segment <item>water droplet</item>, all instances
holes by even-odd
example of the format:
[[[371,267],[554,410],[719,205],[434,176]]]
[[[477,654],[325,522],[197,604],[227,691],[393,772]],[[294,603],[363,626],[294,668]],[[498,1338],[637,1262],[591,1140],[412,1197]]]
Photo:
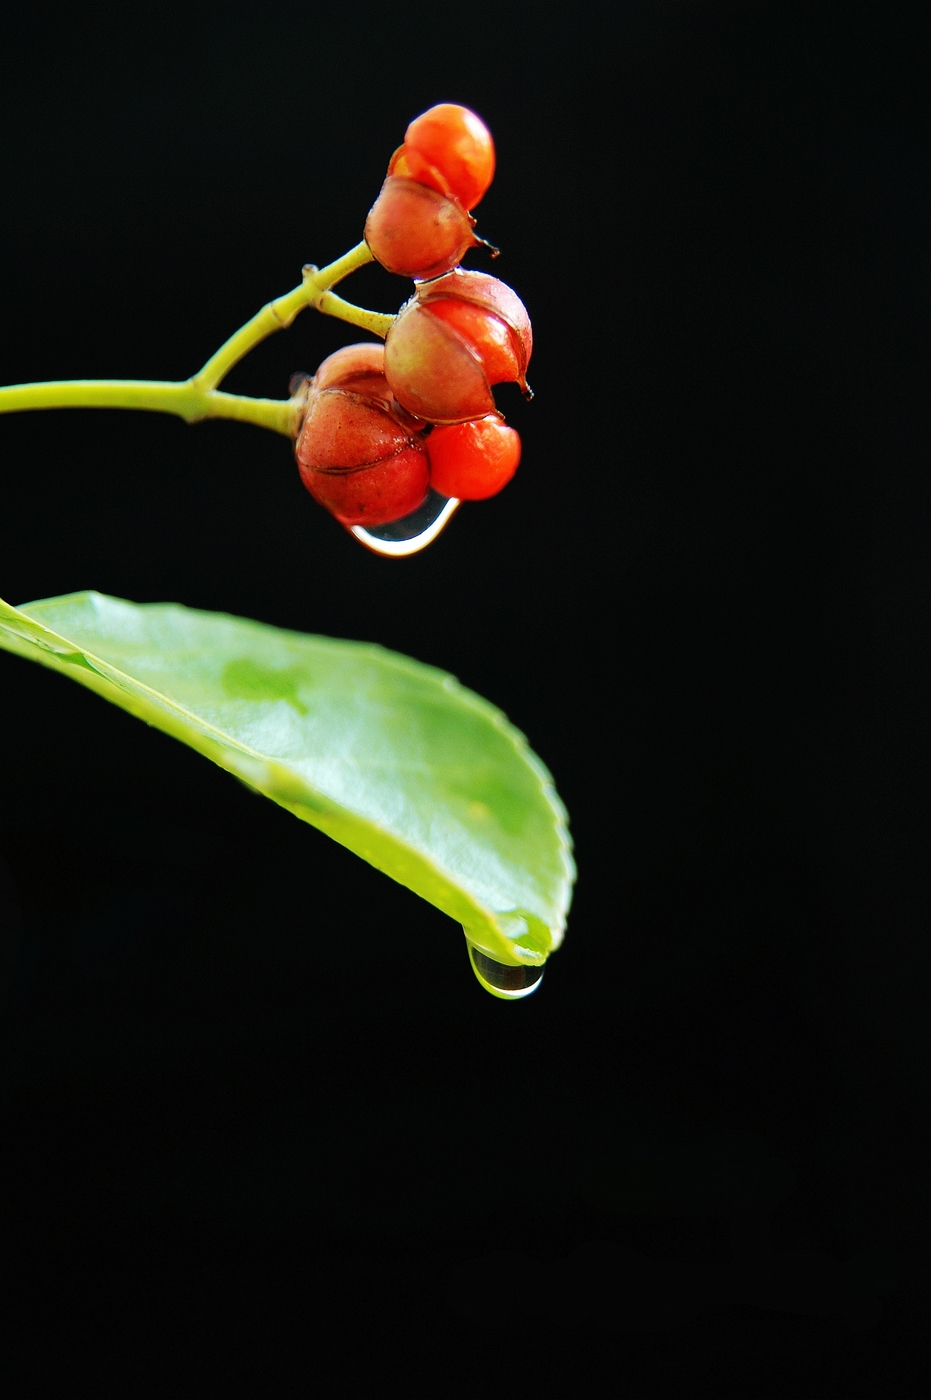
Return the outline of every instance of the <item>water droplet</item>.
[[[500,963],[469,943],[469,956],[474,971],[481,984],[494,995],[502,999],[516,1000],[528,996],[538,988],[543,977],[544,967],[540,965],[530,965],[512,966]]]
[[[424,503],[415,511],[403,518],[385,525],[369,528],[358,526],[351,527],[351,532],[361,543],[374,552],[388,557],[405,557],[418,552],[433,542],[443,530],[460,504],[458,499],[445,497],[431,489]]]

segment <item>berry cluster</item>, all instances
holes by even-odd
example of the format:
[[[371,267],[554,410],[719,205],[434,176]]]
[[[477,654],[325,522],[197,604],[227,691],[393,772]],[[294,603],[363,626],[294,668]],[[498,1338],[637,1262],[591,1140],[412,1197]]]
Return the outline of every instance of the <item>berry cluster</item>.
[[[479,243],[471,213],[491,184],[495,162],[492,137],[477,115],[460,106],[441,103],[413,121],[391,159],[384,184],[365,224],[365,241],[373,257],[389,271],[414,279],[414,292],[390,324],[384,343],[351,345],[330,356],[300,388],[302,419],[295,450],[302,480],[314,498],[347,527],[390,525],[417,510],[431,488],[444,497],[475,501],[495,495],[512,478],[520,459],[520,438],[496,409],[491,386],[516,381],[529,398],[526,373],[532,347],[531,323],[519,297],[499,279],[458,266],[467,249]]]

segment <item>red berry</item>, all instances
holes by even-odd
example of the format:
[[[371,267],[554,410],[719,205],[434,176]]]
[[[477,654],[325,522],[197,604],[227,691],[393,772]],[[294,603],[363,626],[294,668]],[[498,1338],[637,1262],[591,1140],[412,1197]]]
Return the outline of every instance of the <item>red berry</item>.
[[[390,272],[408,277],[421,279],[439,276],[456,266],[469,248],[479,243],[473,231],[471,219],[457,200],[428,185],[410,178],[389,174],[366,220],[364,238],[375,259]]]
[[[430,462],[431,486],[441,494],[463,500],[482,500],[497,494],[515,474],[520,459],[521,447],[519,434],[495,415],[474,421],[438,427],[427,437],[427,450]]]
[[[310,493],[344,525],[376,526],[389,523],[415,511],[428,492],[428,461],[419,427],[394,401],[381,369],[385,352],[381,345],[349,346],[325,360],[310,385],[304,417],[295,450],[301,479]]]
[[[451,192],[467,211],[475,208],[491,184],[495,167],[494,145],[487,127],[475,113],[460,105],[444,103],[433,107],[411,122],[405,134],[404,150],[408,147],[441,174]],[[422,178],[411,171],[414,179]]]
[[[456,104],[439,104],[413,121],[408,128],[404,144],[393,153],[383,187],[367,218],[364,237],[375,259],[391,272],[418,279],[435,278],[457,266],[468,248],[481,242],[472,231],[474,221],[467,212],[478,203],[491,182],[494,171],[494,148],[489,131],[475,114]]]
[[[496,412],[491,385],[516,380],[528,394],[525,374],[532,348],[532,332],[527,312],[517,295],[501,281],[485,274],[458,269],[445,276],[419,285],[413,298],[404,305],[385,339],[385,373],[396,399],[409,412],[430,423],[457,423],[479,418]]]

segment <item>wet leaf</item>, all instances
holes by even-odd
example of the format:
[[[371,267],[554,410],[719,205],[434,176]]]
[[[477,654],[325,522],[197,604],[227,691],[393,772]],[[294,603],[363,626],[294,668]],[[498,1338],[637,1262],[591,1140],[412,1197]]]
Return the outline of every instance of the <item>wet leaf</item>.
[[[61,672],[183,742],[353,851],[460,922],[472,943],[496,960],[513,965],[541,963],[561,942],[574,873],[565,816],[548,772],[502,713],[447,674],[377,646],[291,632],[247,620],[168,604],[140,605],[89,592],[35,602],[16,609],[0,601],[0,646]]]

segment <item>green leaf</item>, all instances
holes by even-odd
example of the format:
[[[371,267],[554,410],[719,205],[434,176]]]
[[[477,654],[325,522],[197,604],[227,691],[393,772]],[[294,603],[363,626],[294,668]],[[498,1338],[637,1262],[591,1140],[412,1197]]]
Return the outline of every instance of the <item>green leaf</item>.
[[[0,646],[59,671],[192,747],[461,922],[474,949],[509,967],[540,966],[562,940],[574,873],[565,814],[547,770],[500,711],[440,671],[374,645],[294,633],[235,617],[166,604],[138,605],[89,591],[12,608],[0,600]]]

